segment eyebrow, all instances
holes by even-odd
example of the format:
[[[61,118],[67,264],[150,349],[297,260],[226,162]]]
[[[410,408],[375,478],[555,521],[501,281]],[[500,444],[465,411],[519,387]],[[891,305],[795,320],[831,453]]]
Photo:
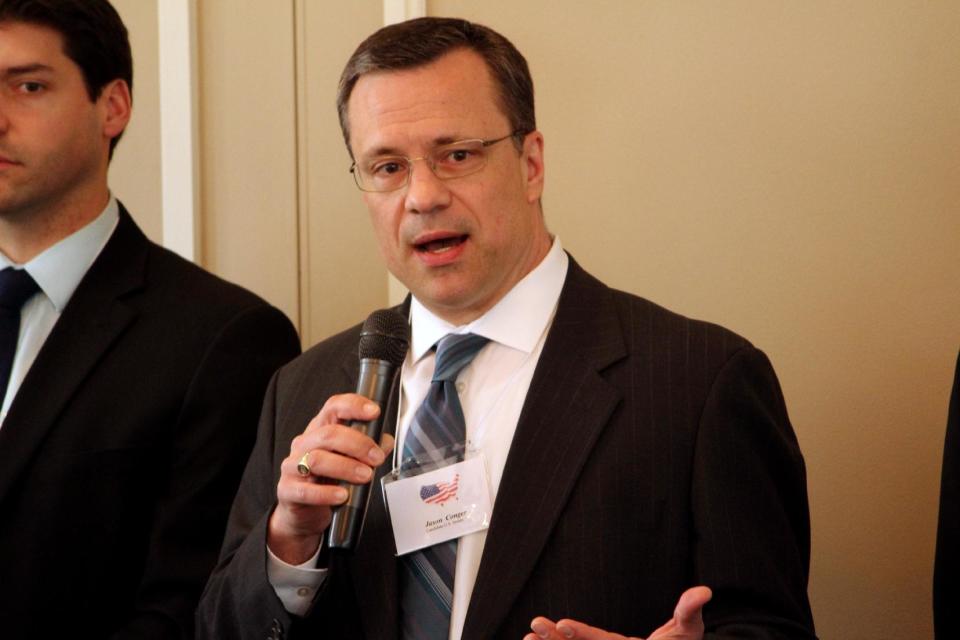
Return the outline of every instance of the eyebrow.
[[[55,70],[51,66],[40,63],[33,63],[9,67],[0,70],[0,74],[4,77],[13,77],[40,72],[52,72]]]
[[[365,158],[373,158],[385,156],[404,156],[405,154],[395,147],[385,146],[375,147],[370,153],[361,154]],[[473,138],[456,137],[445,135],[433,139],[433,146],[437,147]]]

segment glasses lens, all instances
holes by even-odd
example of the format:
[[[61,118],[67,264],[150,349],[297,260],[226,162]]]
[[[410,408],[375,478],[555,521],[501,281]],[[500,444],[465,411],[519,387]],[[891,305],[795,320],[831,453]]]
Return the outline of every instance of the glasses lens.
[[[469,140],[446,145],[438,148],[431,154],[432,164],[436,175],[442,179],[461,177],[478,171],[485,166],[487,151],[482,140]]]
[[[403,187],[406,183],[409,170],[409,162],[406,158],[393,156],[376,158],[355,167],[354,173],[358,185],[362,190],[371,191],[391,191]]]

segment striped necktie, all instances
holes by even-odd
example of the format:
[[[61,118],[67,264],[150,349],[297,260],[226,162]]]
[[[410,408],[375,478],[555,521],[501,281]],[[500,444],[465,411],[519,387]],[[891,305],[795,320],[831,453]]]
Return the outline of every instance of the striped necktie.
[[[16,350],[20,326],[21,307],[39,288],[37,284],[27,271],[22,269],[7,268],[0,271],[0,402],[2,402],[7,388]]]
[[[420,465],[440,465],[446,462],[444,451],[450,447],[464,444],[466,439],[465,421],[455,384],[459,372],[469,364],[489,339],[472,334],[458,335],[449,334],[438,342],[434,375],[425,399],[414,415],[403,445],[403,460],[416,459]],[[407,640],[447,640],[449,632],[457,543],[454,539],[404,555],[401,565],[401,593],[402,639]],[[456,460],[462,460],[462,450]]]

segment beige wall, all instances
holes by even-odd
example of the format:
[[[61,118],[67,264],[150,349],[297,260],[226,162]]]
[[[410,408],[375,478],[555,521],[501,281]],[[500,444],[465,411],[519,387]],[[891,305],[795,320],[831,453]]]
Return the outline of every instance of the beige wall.
[[[598,2],[430,0],[428,12],[472,17],[503,31],[527,54],[537,84],[540,125],[546,139],[548,223],[579,261],[602,279],[689,315],[713,320],[744,334],[769,353],[777,369],[808,464],[813,529],[811,596],[820,634],[824,638],[931,637],[930,588],[940,458],[950,378],[960,339],[960,86],[960,4],[951,1],[766,2]],[[301,320],[308,345],[386,303],[386,286],[359,196],[350,184],[332,103],[335,77],[356,43],[378,24],[381,1],[205,0],[199,4],[204,260],[209,267],[260,291]]]
[[[299,0],[297,4],[300,28],[298,32],[301,90],[298,106],[301,117],[300,153],[301,161],[301,264],[303,276],[303,336],[305,344],[311,344],[360,321],[373,310],[387,304],[386,272],[379,258],[365,207],[348,171],[350,161],[337,120],[335,104],[337,83],[344,64],[358,43],[382,24],[382,6],[379,1],[336,3],[337,10],[330,11],[334,3]]]
[[[209,0],[197,4],[200,167],[200,263],[205,267],[262,295],[298,323],[300,310],[297,199],[296,85],[293,38],[294,18],[292,2],[265,2],[258,0]]]
[[[112,0],[127,27],[134,55],[134,108],[133,117],[116,150],[110,167],[109,180],[113,193],[126,205],[134,219],[151,239],[160,243],[162,235],[162,215],[160,169],[160,135],[157,12],[156,0]]]
[[[310,0],[207,0],[198,4],[200,104],[201,221],[202,265],[252,289],[283,309],[299,327],[304,344],[309,345],[360,320],[372,309],[386,304],[386,272],[378,260],[366,213],[347,170],[350,162],[337,125],[334,106],[336,83],[343,64],[358,41],[382,23],[382,7],[379,1],[338,5]]]

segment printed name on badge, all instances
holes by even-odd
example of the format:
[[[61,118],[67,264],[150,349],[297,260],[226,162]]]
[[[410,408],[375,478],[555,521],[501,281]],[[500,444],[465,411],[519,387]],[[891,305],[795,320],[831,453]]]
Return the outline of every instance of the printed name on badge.
[[[384,482],[384,492],[388,505],[398,553],[400,555],[488,528],[492,508],[489,489],[482,456],[477,457],[416,476]]]

